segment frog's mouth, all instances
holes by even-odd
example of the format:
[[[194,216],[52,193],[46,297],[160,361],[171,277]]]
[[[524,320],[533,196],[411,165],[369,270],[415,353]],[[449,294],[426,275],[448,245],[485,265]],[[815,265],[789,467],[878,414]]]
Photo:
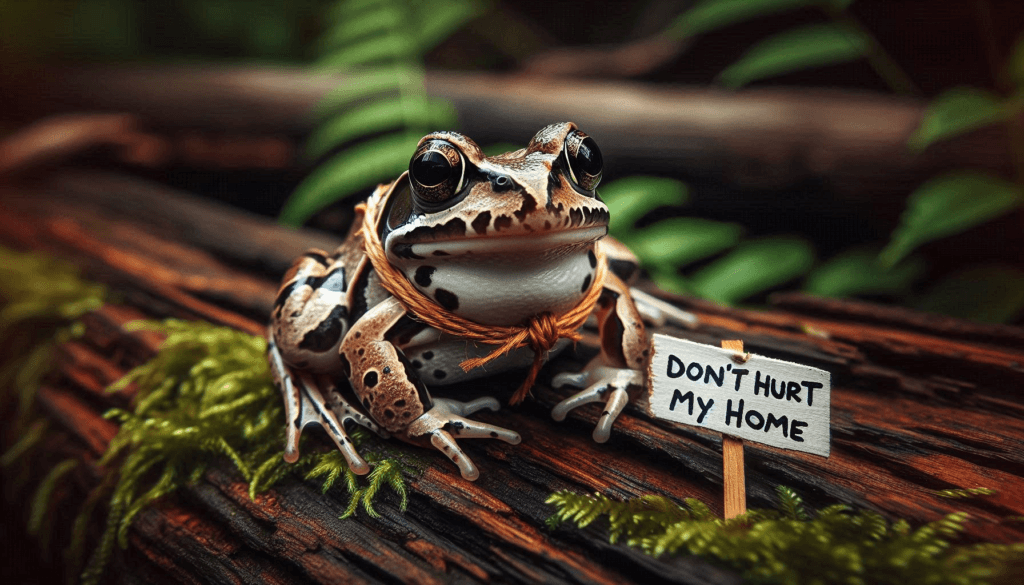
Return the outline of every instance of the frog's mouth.
[[[547,252],[589,244],[606,236],[608,231],[607,224],[582,228],[539,233],[534,232],[503,235],[490,234],[473,237],[464,237],[415,243],[411,243],[411,251],[420,257],[466,255],[470,254],[514,256],[518,254],[530,254]]]

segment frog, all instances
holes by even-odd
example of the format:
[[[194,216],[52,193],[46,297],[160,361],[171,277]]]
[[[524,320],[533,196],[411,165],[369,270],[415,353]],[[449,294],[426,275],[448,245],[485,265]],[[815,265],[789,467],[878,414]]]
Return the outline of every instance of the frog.
[[[498,398],[486,395],[464,401],[442,397],[444,386],[518,370],[554,357],[572,341],[561,337],[543,353],[530,347],[517,347],[472,370],[459,367],[468,359],[494,353],[494,345],[473,342],[424,323],[415,309],[388,290],[385,276],[392,271],[441,311],[485,326],[504,327],[525,323],[540,314],[559,315],[597,294],[594,310],[601,352],[580,371],[555,374],[551,387],[577,390],[552,408],[551,417],[560,422],[574,409],[597,401],[604,406],[591,436],[599,443],[609,440],[613,423],[644,383],[649,350],[644,322],[691,321],[689,315],[630,286],[640,270],[637,258],[623,245],[608,236],[609,210],[596,191],[603,174],[603,156],[595,140],[569,121],[543,127],[523,149],[488,157],[472,139],[455,131],[438,131],[421,138],[407,170],[391,183],[379,185],[371,196],[375,218],[360,206],[346,240],[332,253],[313,248],[297,259],[283,278],[268,325],[268,359],[274,381],[283,396],[287,425],[284,459],[291,464],[299,459],[299,438],[306,425],[320,425],[342,453],[352,471],[362,476],[371,470],[348,434],[355,425],[444,453],[458,468],[463,479],[477,480],[480,470],[458,444],[463,439],[496,439],[512,445],[522,442],[519,432],[472,419],[475,412],[500,409]],[[381,246],[377,267],[367,250],[374,241]]]

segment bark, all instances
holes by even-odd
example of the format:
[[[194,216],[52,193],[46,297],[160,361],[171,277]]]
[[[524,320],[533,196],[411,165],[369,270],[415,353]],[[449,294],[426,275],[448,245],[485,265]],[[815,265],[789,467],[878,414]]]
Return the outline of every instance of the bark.
[[[519,431],[525,440],[518,446],[486,441],[463,443],[483,474],[478,482],[466,482],[443,455],[392,442],[429,463],[411,482],[410,509],[401,514],[395,496],[385,493],[378,508],[384,517],[340,520],[348,496],[339,487],[321,496],[317,484],[292,477],[251,501],[245,483],[226,460],[217,463],[202,480],[141,514],[131,529],[128,550],[118,552],[105,578],[115,582],[278,583],[394,582],[735,583],[736,574],[691,557],[654,559],[621,545],[609,545],[600,528],[547,530],[542,523],[553,511],[543,502],[552,491],[566,489],[625,497],[654,493],[676,498],[696,497],[722,512],[721,441],[716,434],[649,418],[635,405],[622,415],[608,444],[594,444],[589,436],[600,409],[593,405],[556,424],[547,412],[566,393],[546,387],[551,375],[584,362],[595,350],[583,347],[545,367],[531,401],[480,418]],[[1020,328],[982,325],[857,302],[817,300],[788,294],[767,311],[732,309],[693,299],[669,298],[699,315],[700,325],[692,331],[664,327],[663,332],[716,346],[722,339],[743,339],[747,351],[824,368],[832,372],[832,455],[828,459],[746,443],[748,506],[772,507],[776,485],[793,487],[814,507],[841,502],[922,523],[956,510],[969,511],[968,538],[999,542],[1024,540],[1024,525],[1010,517],[1024,515],[1024,337]],[[40,183],[9,185],[0,189],[0,244],[46,251],[83,266],[90,278],[110,284],[120,300],[87,317],[85,338],[61,346],[58,371],[37,396],[54,432],[44,456],[21,483],[5,476],[5,487],[21,510],[53,460],[80,459],[73,486],[61,493],[53,512],[67,518],[101,477],[94,465],[117,428],[100,415],[109,406],[126,406],[130,397],[103,393],[103,388],[156,351],[158,340],[153,335],[126,332],[123,324],[136,318],[172,316],[208,320],[260,335],[282,271],[305,247],[331,248],[339,239],[323,234],[282,229],[263,219],[123,175],[64,171]],[[978,487],[996,488],[994,497],[954,500],[937,496],[936,490]],[[70,522],[57,522],[54,543],[66,542]],[[512,392],[517,380],[495,380],[487,388]],[[91,534],[97,534],[100,516],[97,512]],[[16,438],[4,433],[5,449]]]

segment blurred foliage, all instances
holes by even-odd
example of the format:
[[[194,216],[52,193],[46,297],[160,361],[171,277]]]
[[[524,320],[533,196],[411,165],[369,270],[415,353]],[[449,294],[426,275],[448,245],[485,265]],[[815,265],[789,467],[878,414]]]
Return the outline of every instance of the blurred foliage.
[[[311,158],[326,159],[300,184],[282,209],[280,219],[284,224],[298,225],[329,204],[382,182],[394,180],[406,167],[419,139],[433,129],[456,127],[455,114],[451,104],[426,96],[422,63],[423,54],[480,11],[483,3],[472,0],[462,0],[438,3],[415,0],[340,0],[330,9],[326,31],[317,46],[320,56],[315,65],[326,74],[341,74],[339,86],[324,98],[318,109],[319,123],[307,142],[307,153]]]
[[[172,2],[152,2],[140,0],[6,0],[0,3],[0,36],[6,49],[25,56],[48,58],[132,60],[176,60],[197,58],[244,59],[284,62],[306,61],[310,39],[305,36],[316,31],[320,14],[334,0],[176,0]]]
[[[602,495],[583,495],[557,491],[546,501],[557,509],[547,524],[552,529],[567,521],[582,529],[602,518],[607,518],[610,543],[623,542],[653,556],[684,553],[708,558],[740,571],[744,579],[752,582],[796,584],[811,583],[890,583],[894,585],[1012,583],[1024,560],[1024,544],[995,545],[989,544],[958,545],[953,543],[969,517],[964,513],[951,514],[913,530],[904,519],[891,523],[872,510],[856,511],[840,503],[813,513],[805,508],[800,496],[782,485],[777,488],[778,510],[752,510],[732,520],[721,520],[701,501],[689,497],[683,507],[662,496],[649,495],[618,502]]]

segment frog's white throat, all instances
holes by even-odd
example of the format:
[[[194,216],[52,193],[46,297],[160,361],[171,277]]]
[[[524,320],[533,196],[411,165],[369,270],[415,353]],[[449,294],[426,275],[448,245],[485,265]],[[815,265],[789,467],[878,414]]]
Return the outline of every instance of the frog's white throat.
[[[445,308],[463,317],[482,324],[506,326],[521,324],[541,312],[563,313],[578,304],[592,284],[595,277],[594,241],[576,242],[567,245],[542,247],[535,250],[523,250],[506,242],[504,253],[466,253],[429,257],[413,262],[402,262],[399,267],[416,288]],[[487,240],[488,247],[495,240]]]

